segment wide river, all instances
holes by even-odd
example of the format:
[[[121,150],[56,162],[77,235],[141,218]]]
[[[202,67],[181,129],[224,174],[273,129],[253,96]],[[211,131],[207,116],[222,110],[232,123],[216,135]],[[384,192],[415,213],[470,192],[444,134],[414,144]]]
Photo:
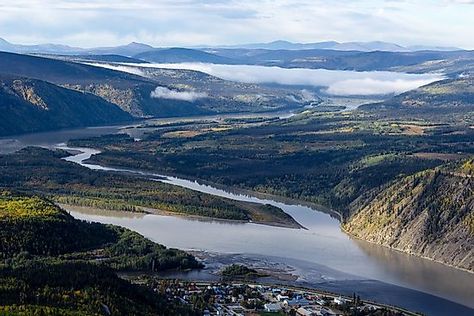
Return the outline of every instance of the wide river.
[[[324,212],[318,211],[317,207],[300,202],[260,197],[256,194],[243,194],[226,190],[184,179],[163,176],[163,182],[236,200],[270,204],[279,207],[292,216],[307,229],[291,229],[248,223],[239,223],[157,215],[123,214],[116,212],[87,212],[77,208],[69,208],[70,213],[76,218],[119,225],[132,229],[155,241],[167,246],[188,250],[195,250],[218,254],[240,254],[257,261],[262,260],[277,264],[291,266],[299,277],[298,282],[317,284],[324,288],[348,292],[353,291],[363,293],[365,297],[423,312],[430,315],[474,315],[474,275],[427,260],[408,255],[382,247],[353,239],[341,231],[338,219]],[[109,127],[101,127],[32,134],[0,139],[0,153],[7,153],[29,145],[49,147],[65,147],[64,143],[73,138],[122,132],[127,132],[139,138],[141,131],[133,128]],[[82,153],[71,156],[65,159],[92,169],[121,172],[132,172],[128,170],[86,164],[84,160],[97,153],[95,149],[81,148]],[[160,175],[146,172],[132,171],[144,175],[156,180]]]

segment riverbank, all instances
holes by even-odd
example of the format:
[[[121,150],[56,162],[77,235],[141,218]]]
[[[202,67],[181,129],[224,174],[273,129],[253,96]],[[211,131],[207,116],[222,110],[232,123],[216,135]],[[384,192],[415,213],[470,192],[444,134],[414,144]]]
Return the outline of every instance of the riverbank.
[[[234,188],[191,177],[185,177],[181,178],[181,175],[166,173],[157,175],[149,171],[149,174],[159,176],[163,178],[156,180],[159,181],[175,185],[181,185],[176,181],[187,181],[187,188],[194,183],[209,188],[209,190],[199,190],[197,191],[213,194],[218,194],[217,190],[223,191],[241,196],[256,197],[264,200],[268,199],[278,201],[282,203],[287,203],[306,206],[324,212],[333,216],[333,214],[339,221],[340,230],[350,237],[393,250],[408,255],[413,256],[435,262],[457,270],[474,274],[474,271],[472,271],[448,264],[444,262],[399,249],[368,241],[354,236],[344,228],[344,217],[340,212],[319,204],[313,202],[297,200],[281,196],[238,188]],[[96,164],[99,162],[94,161],[93,156],[95,153],[87,159],[82,160],[86,163]],[[195,187],[190,189],[197,189]]]
[[[260,222],[214,218],[210,217],[179,213],[156,209],[145,207],[138,207],[143,211],[135,212],[131,212],[119,210],[107,209],[103,209],[95,207],[86,206],[61,203],[56,204],[67,211],[74,211],[85,214],[109,216],[118,216],[126,218],[141,218],[146,215],[169,216],[191,220],[232,224],[253,224],[292,229],[305,229],[300,225],[294,226],[282,225],[277,222]]]
[[[344,226],[341,222],[341,230],[351,238],[359,240],[364,242],[382,247],[405,254],[406,255],[412,256],[440,264],[461,271],[474,275],[474,271],[455,266],[439,260],[433,259],[433,258],[414,253],[408,252],[398,248],[374,242],[361,238],[358,237],[352,234],[344,228]]]
[[[157,277],[172,280],[182,280],[188,282],[197,282],[211,284],[217,284],[222,281],[219,271],[224,267],[233,264],[241,264],[263,272],[270,270],[275,271],[270,277],[249,281],[236,281],[236,283],[246,283],[259,284],[263,286],[276,286],[281,289],[302,289],[308,291],[314,291],[320,294],[330,294],[350,298],[356,293],[365,301],[374,302],[378,305],[398,308],[405,311],[410,311],[414,314],[418,312],[427,315],[441,316],[448,315],[471,315],[473,310],[469,308],[417,291],[372,280],[361,279],[353,276],[332,271],[328,268],[296,260],[286,261],[282,258],[240,254],[217,254],[205,252],[191,251],[191,253],[207,266],[203,270],[186,272],[172,271],[159,274]],[[310,275],[320,275],[324,278],[311,278]]]
[[[462,268],[448,263],[415,253],[373,242],[360,238],[352,234],[344,228],[344,218],[342,213],[328,207],[308,201],[292,199],[282,196],[239,188],[234,188],[204,180],[192,177],[188,177],[177,174],[169,173],[163,173],[164,179],[159,181],[173,184],[177,184],[166,180],[166,177],[176,179],[182,179],[202,185],[239,195],[253,196],[262,199],[270,199],[284,203],[288,203],[298,205],[303,205],[334,216],[340,221],[340,229],[351,238],[357,239],[366,242],[383,247],[408,255],[438,263],[458,270],[472,274],[474,274],[474,271]],[[89,163],[98,163],[92,158],[86,161]]]

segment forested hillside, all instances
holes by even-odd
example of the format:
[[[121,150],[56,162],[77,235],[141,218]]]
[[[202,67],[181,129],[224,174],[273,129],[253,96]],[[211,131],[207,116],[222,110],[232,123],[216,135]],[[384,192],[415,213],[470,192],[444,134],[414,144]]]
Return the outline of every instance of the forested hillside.
[[[80,60],[74,57],[56,56],[57,59],[34,56],[0,52],[0,75],[12,77],[16,79],[27,78],[45,81],[58,86],[81,92],[81,95],[94,95],[100,98],[108,104],[112,103],[134,117],[169,117],[236,112],[257,112],[298,107],[304,104],[300,89],[280,89],[263,88],[257,85],[241,84],[223,80],[197,72],[174,70],[151,70],[145,71],[139,68],[128,67],[131,73],[106,69],[111,66],[100,67],[78,62],[94,62],[94,60]],[[160,87],[170,94],[181,92],[194,93],[200,98],[184,98],[153,94],[157,87]],[[57,128],[54,124],[50,126],[49,121],[43,121],[43,127],[51,130]],[[59,93],[55,93],[56,100],[61,100],[63,96]],[[22,124],[29,125],[28,120]],[[12,107],[15,104],[8,100]],[[66,122],[66,117],[60,117]],[[34,131],[38,129],[29,128]],[[13,129],[12,133],[17,131]]]
[[[465,78],[449,79],[433,83],[405,93],[401,94],[381,103],[375,104],[364,105],[359,109],[364,110],[378,110],[383,109],[392,110],[403,109],[413,111],[421,110],[430,111],[447,109],[458,112],[461,111],[473,111],[474,105],[474,78],[470,77]]]
[[[129,121],[133,118],[117,106],[91,94],[70,90],[39,80],[0,75],[0,136],[31,132],[43,131],[55,129],[110,124]]]
[[[92,224],[77,220],[50,202],[38,196],[28,196],[2,191],[0,195],[0,252],[2,260],[0,267],[0,315],[101,315],[105,314],[122,315],[167,315],[175,313],[192,314],[175,303],[167,302],[160,296],[147,289],[118,278],[115,271],[160,271],[170,269],[189,269],[202,267],[194,257],[184,252],[153,243],[137,233],[122,228],[100,224]]]
[[[30,147],[13,154],[0,156],[0,187],[30,192],[37,192],[45,195],[61,203],[115,210],[134,211],[139,211],[144,207],[166,212],[177,214],[208,217],[233,220],[250,221],[278,225],[295,228],[300,228],[299,224],[291,217],[278,208],[247,202],[239,202],[159,182],[133,176],[121,175],[105,172],[95,171],[61,159],[69,154],[61,151],[55,152],[40,148]]]
[[[469,270],[474,271],[474,174],[473,159],[465,162],[460,166],[446,166],[421,172],[393,182],[380,192],[372,191],[362,196],[351,205],[353,214],[343,226],[353,236],[372,242]]]

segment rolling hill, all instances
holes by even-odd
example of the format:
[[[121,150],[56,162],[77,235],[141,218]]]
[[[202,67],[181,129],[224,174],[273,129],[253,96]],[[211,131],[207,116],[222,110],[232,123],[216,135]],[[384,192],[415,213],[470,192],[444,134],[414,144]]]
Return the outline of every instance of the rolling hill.
[[[348,70],[363,71],[386,70],[396,70],[401,67],[405,67],[419,65],[426,62],[433,61],[459,59],[470,59],[474,58],[474,52],[470,51],[425,51],[407,52],[375,51],[363,52],[355,50],[308,49],[298,50],[278,49],[280,50],[260,49],[224,49],[214,48],[205,50],[219,56],[227,57],[245,64],[276,66],[287,68],[319,68],[333,70]]]
[[[118,106],[123,110],[135,117],[169,117],[236,112],[257,112],[279,110],[298,107],[305,104],[299,89],[283,90],[266,88],[255,85],[247,85],[223,80],[197,72],[190,72],[185,70],[145,71],[138,67],[127,66],[129,73],[111,69],[107,64],[99,66],[76,62],[77,56],[70,57],[60,56],[56,59],[10,53],[0,52],[0,74],[46,81],[62,87],[92,94]],[[152,94],[157,87],[164,87],[166,91],[173,90],[174,96]],[[180,92],[190,93],[197,93],[201,98],[189,99],[180,97]],[[194,78],[205,78],[206,93],[202,92],[203,83]],[[116,69],[122,70],[122,65]],[[81,62],[94,62],[81,60]]]
[[[55,129],[110,124],[133,120],[132,116],[117,106],[91,94],[66,89],[44,81],[33,79],[0,75],[0,126],[0,136],[31,132],[43,131]]]
[[[190,310],[181,305],[166,301],[164,297],[145,287],[134,285],[127,281],[118,277],[117,270],[138,272],[159,271],[170,269],[190,269],[203,267],[194,257],[180,250],[170,249],[146,239],[137,233],[119,227],[77,220],[51,202],[41,197],[24,195],[0,190],[0,257],[3,261],[0,265],[0,314],[6,315],[154,315],[191,314]]]
[[[474,78],[469,76],[462,78],[444,80],[432,83],[411,91],[401,94],[381,103],[364,105],[359,108],[361,110],[379,110],[384,109],[388,111],[395,110],[410,110],[414,111],[419,110],[454,110],[458,111],[463,110],[470,111],[474,111]]]
[[[118,106],[135,117],[144,117],[151,116],[158,117],[192,115],[208,113],[213,113],[202,109],[190,102],[152,98],[151,93],[157,87],[157,83],[152,80],[136,75],[94,66],[78,63],[41,57],[0,52],[0,73],[28,78],[43,80],[70,89],[95,95]]]
[[[144,60],[149,62],[162,63],[172,63],[195,62],[205,63],[228,64],[234,64],[239,62],[233,59],[194,49],[180,48],[168,48],[166,49],[157,49],[149,51],[144,52],[133,56],[135,58]]]

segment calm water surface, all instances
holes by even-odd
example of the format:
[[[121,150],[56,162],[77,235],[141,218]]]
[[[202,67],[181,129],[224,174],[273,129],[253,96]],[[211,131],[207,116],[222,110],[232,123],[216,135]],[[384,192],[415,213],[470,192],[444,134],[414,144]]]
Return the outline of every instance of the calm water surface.
[[[83,163],[83,161],[99,151],[85,148],[83,152],[65,159],[93,169],[140,173],[149,176],[156,181],[158,177],[162,177],[160,181],[236,200],[270,204],[279,207],[292,216],[307,229],[291,229],[248,223],[239,223],[154,215],[141,215],[125,216],[118,212],[87,212],[78,208],[69,209],[74,217],[87,220],[119,225],[136,231],[157,242],[174,248],[232,254],[250,254],[278,258],[284,262],[297,260],[316,267],[325,267],[324,271],[315,277],[314,270],[310,276],[315,280],[351,280],[372,279],[413,289],[428,293],[474,308],[474,275],[436,263],[350,238],[340,230],[339,222],[335,217],[308,206],[297,203],[279,201],[227,191],[193,181],[144,172],[140,172],[117,168],[109,168]],[[119,132],[121,127],[103,127],[34,134],[8,139],[0,139],[0,152],[8,152],[29,145],[53,147],[70,139],[75,138]],[[303,265],[299,273],[301,277],[306,277]]]

